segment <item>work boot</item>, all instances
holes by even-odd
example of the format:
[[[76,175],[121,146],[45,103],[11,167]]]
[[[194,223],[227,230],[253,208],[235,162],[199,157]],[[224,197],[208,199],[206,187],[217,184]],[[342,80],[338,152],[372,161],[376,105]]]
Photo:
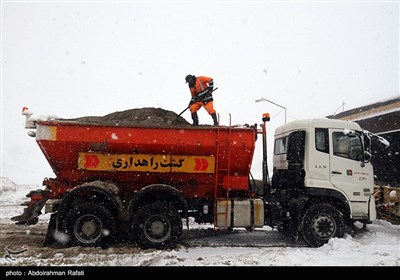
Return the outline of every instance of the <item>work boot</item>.
[[[214,122],[214,126],[218,126],[218,122],[216,113],[215,113],[211,114],[211,115]]]
[[[199,121],[198,117],[197,112],[195,112],[190,115],[192,115],[193,123],[194,126],[198,126],[199,125]]]

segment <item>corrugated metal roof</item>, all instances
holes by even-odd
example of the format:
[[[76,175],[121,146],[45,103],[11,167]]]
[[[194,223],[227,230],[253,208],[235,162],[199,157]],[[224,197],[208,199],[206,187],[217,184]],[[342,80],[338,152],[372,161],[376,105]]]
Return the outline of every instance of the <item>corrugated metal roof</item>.
[[[326,116],[328,117],[326,118],[333,119],[356,120],[360,120],[366,118],[370,118],[372,114],[385,114],[390,112],[400,110],[400,95],[392,98],[383,100],[373,103],[359,107],[355,108],[333,115]]]

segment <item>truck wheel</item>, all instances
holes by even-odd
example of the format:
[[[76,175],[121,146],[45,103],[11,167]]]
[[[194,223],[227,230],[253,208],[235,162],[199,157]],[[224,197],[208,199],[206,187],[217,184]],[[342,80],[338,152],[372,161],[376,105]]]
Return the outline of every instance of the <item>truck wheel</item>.
[[[328,242],[329,238],[336,237],[341,238],[344,236],[345,226],[344,222],[343,215],[340,211],[330,205],[326,204],[317,204],[310,207],[306,212],[303,217],[302,226],[302,230],[303,236],[305,240],[310,246],[314,247],[318,247]]]
[[[182,223],[181,218],[177,210],[171,205],[161,202],[156,202],[144,206],[136,212],[132,226],[133,234],[139,246],[145,249],[148,248],[163,249],[172,248],[176,246],[182,233]]]
[[[116,230],[115,219],[108,209],[99,204],[93,203],[85,203],[74,206],[65,216],[63,223],[64,232],[69,236],[69,245],[76,245],[84,247],[95,247],[99,246],[106,249],[111,243],[113,241]]]

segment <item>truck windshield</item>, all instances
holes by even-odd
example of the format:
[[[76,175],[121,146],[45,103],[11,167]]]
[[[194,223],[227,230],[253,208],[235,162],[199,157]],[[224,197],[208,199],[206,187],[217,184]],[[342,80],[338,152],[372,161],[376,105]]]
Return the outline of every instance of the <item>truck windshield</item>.
[[[363,151],[361,138],[358,134],[354,136],[350,136],[346,135],[341,132],[334,132],[332,138],[333,136],[333,154],[336,156],[345,158],[353,160],[359,161],[363,160]]]

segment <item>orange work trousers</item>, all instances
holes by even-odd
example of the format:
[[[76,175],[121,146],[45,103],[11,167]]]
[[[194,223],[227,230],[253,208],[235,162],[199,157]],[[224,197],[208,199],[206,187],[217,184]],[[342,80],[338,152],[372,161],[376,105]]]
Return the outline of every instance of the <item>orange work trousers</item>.
[[[191,105],[190,108],[190,112],[193,113],[197,112],[201,107],[204,107],[207,112],[211,115],[215,113],[216,113],[216,111],[213,106],[213,101],[210,101],[206,103],[208,104],[204,104],[203,102],[197,102]]]

